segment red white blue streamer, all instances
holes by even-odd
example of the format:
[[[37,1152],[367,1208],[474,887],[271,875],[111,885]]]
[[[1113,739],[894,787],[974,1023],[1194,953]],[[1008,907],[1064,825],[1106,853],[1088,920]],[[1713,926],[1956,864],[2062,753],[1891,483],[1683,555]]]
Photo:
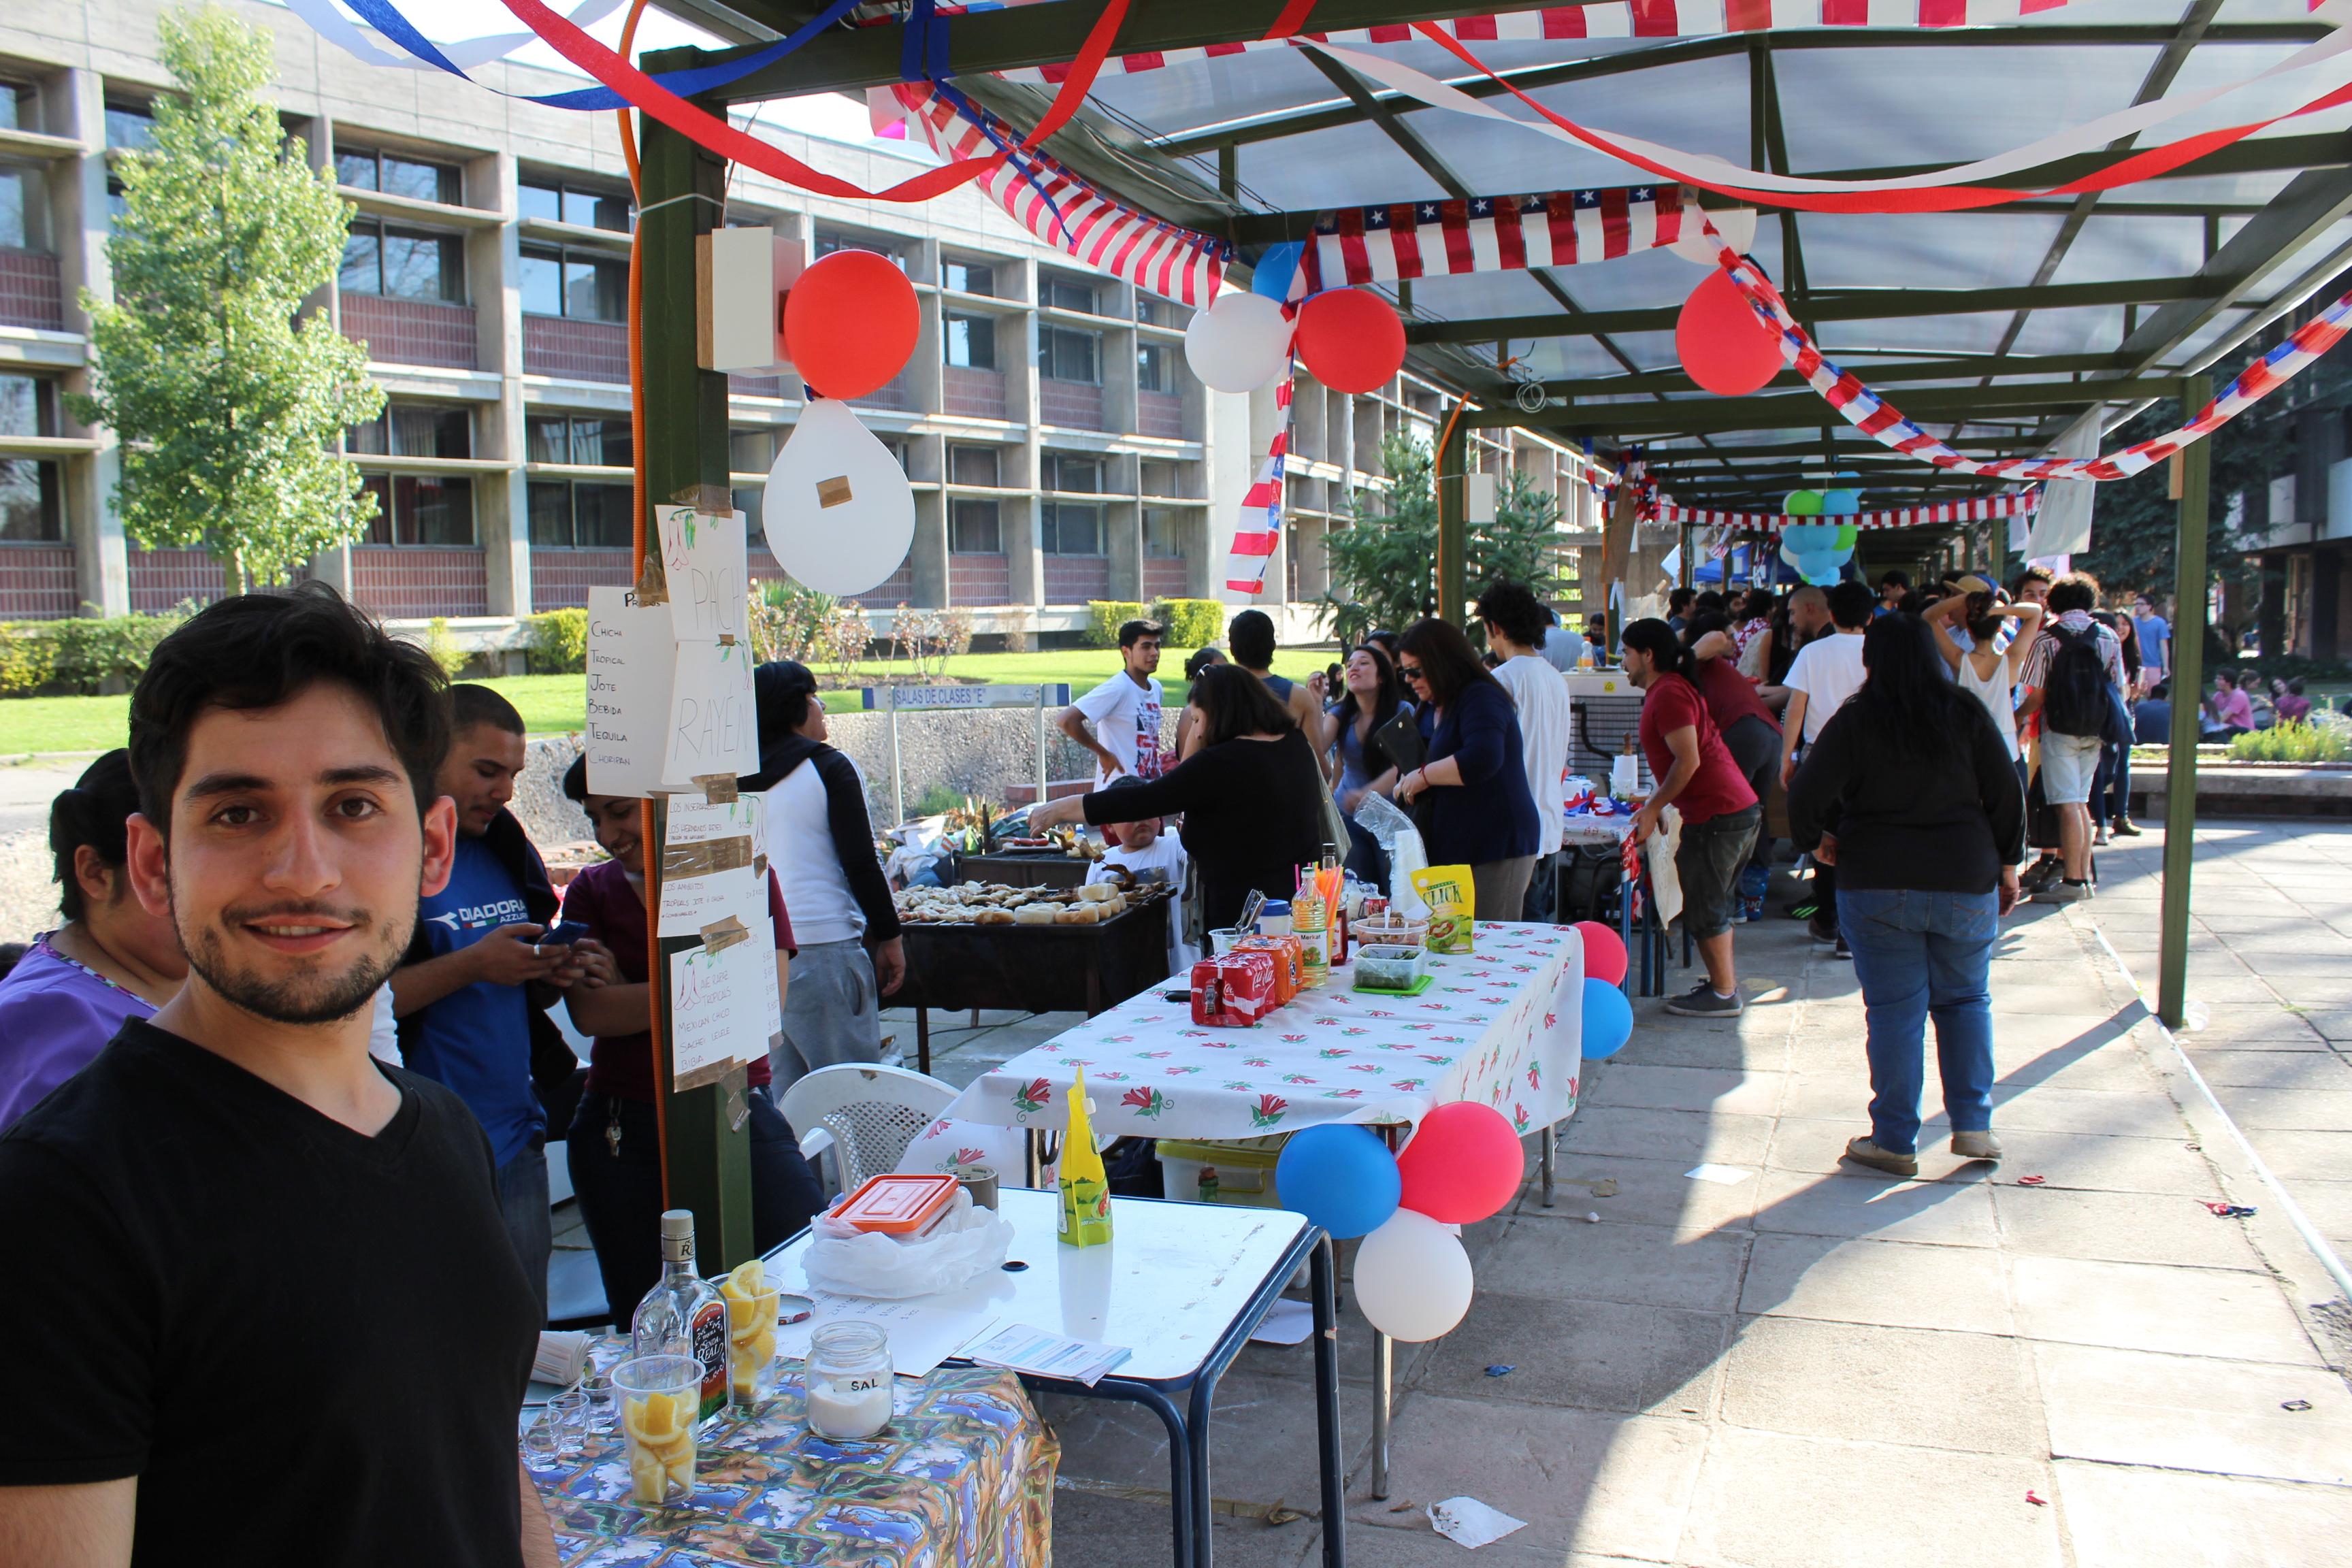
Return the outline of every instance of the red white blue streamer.
[[[2032,515],[2040,507],[2042,492],[2036,489],[1923,506],[1843,515],[1740,512],[1684,506],[1670,500],[1661,500],[1655,521],[1756,532],[1775,532],[1792,525],[1820,524],[1851,526],[1865,531],[1957,524]],[[1717,547],[1717,555],[1727,546],[1727,541]]]
[[[1285,473],[1291,431],[1296,368],[1295,356],[1276,391],[1277,426],[1267,454],[1243,501],[1243,516],[1229,553],[1225,586],[1227,590],[1255,596],[1263,594],[1267,569],[1280,549],[1286,495]]]

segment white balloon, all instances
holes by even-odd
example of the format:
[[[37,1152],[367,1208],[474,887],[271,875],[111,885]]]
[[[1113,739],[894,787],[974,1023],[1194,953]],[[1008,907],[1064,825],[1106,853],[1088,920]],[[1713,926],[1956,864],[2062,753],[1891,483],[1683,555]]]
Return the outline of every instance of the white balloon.
[[[835,399],[811,399],[771,469],[764,494],[763,524],[771,549],[780,563],[796,581],[836,597],[866,592],[888,579],[907,557],[914,536],[915,507],[912,490],[897,458],[859,422],[847,404]]]
[[[1196,313],[1185,329],[1185,356],[1194,374],[1208,386],[1228,393],[1244,393],[1268,384],[1281,374],[1286,362],[1293,324],[1283,318],[1281,305],[1272,299],[1240,289],[1227,289],[1206,309]]]
[[[1752,247],[1759,216],[1755,209],[1742,207],[1711,211],[1706,214],[1730,249],[1744,254]],[[1699,226],[1694,211],[1686,208],[1681,236],[1667,247],[1677,256],[1709,268],[1717,265],[1715,247]]]
[[[1400,1342],[1419,1342],[1441,1337],[1457,1326],[1470,1304],[1474,1285],[1472,1266],[1459,1239],[1448,1226],[1416,1211],[1401,1208],[1360,1242],[1352,1276],[1358,1305],[1370,1325]]]

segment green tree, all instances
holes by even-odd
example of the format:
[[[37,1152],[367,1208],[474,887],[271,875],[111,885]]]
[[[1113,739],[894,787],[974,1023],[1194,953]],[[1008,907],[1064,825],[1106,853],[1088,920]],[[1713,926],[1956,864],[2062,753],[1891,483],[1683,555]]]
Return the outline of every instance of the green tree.
[[[82,298],[93,319],[93,393],[72,399],[76,417],[112,426],[123,443],[117,503],[127,534],[144,547],[205,545],[223,560],[232,590],[282,582],[310,556],[361,537],[376,510],[355,471],[333,451],[341,429],[379,414],[384,396],[367,378],[365,348],[342,337],[320,310],[297,320],[302,300],[334,279],[353,208],[336,195],[331,173],[312,170],[261,92],[275,68],[271,36],[210,5],[160,17],[161,54],[180,91],[157,99],[152,144],[118,156],[126,205],[108,240],[115,302]]]
[[[1392,482],[1388,491],[1360,494],[1351,523],[1325,536],[1333,584],[1324,596],[1320,615],[1337,636],[1352,642],[1372,628],[1402,628],[1435,611],[1437,522],[1433,453],[1425,443],[1393,433],[1381,444],[1382,470]],[[1516,469],[1499,478],[1496,521],[1467,527],[1467,582],[1473,595],[1484,584],[1504,578],[1528,583],[1541,595],[1556,592],[1562,584],[1556,574],[1557,498],[1536,489]]]

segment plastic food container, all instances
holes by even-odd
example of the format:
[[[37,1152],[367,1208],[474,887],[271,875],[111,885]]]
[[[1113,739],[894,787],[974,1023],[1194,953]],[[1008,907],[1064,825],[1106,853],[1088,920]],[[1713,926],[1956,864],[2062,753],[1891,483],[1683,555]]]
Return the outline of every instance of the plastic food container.
[[[1409,992],[1428,974],[1427,949],[1423,947],[1384,944],[1366,946],[1357,952],[1354,963],[1354,986],[1360,990]]]
[[[1410,921],[1389,913],[1377,917],[1369,917],[1353,927],[1354,939],[1365,947],[1381,946],[1426,947],[1430,924],[1425,921]]]
[[[960,1184],[952,1175],[885,1173],[870,1177],[856,1190],[836,1213],[835,1217],[860,1231],[903,1237],[921,1236],[945,1214],[953,1201]]]

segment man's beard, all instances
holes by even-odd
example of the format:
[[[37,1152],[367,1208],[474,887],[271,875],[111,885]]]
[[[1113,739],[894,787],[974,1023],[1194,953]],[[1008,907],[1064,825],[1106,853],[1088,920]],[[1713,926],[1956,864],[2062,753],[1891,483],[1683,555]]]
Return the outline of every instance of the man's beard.
[[[215,993],[236,1006],[276,1024],[311,1026],[347,1018],[367,1004],[402,963],[414,927],[396,932],[386,931],[362,910],[333,909],[324,905],[297,902],[222,910],[214,923],[193,934],[179,919],[180,900],[174,889],[174,924],[191,968]],[[379,931],[384,940],[363,951],[340,973],[315,968],[272,979],[232,964],[224,931],[268,915],[298,919],[308,913],[349,922],[362,938]]]

